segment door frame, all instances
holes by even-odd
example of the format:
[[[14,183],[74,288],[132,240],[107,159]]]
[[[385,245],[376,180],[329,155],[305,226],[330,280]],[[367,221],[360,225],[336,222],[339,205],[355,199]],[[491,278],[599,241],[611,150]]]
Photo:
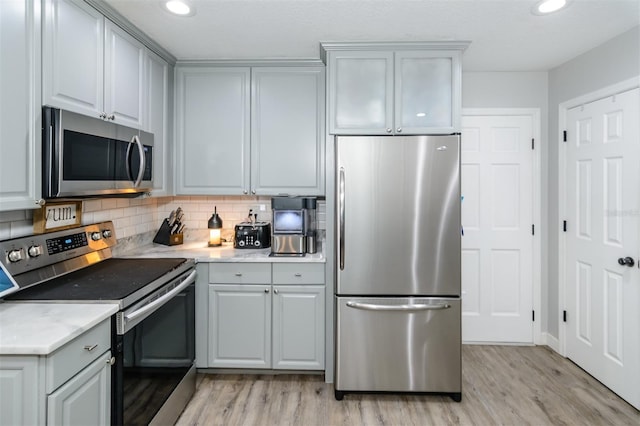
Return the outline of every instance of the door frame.
[[[541,154],[543,143],[541,139],[541,133],[540,108],[462,108],[462,117],[467,116],[531,116],[532,124],[533,137],[535,141],[535,149],[533,149],[532,180],[533,189],[532,198],[532,216],[534,224],[537,225],[538,231],[533,236],[532,269],[533,275],[532,279],[533,303],[532,309],[538,314],[533,322],[533,345],[545,344],[542,334],[542,322],[543,314],[542,310],[541,265],[541,237],[543,232],[542,221],[541,198]]]
[[[566,184],[566,146],[563,142],[563,133],[567,128],[567,114],[568,110],[584,104],[596,101],[640,87],[640,76],[638,76],[568,100],[559,104],[558,136],[558,196],[559,216],[558,231],[560,235],[558,242],[558,255],[559,260],[558,269],[558,310],[557,314],[558,322],[558,347],[554,349],[562,356],[567,357],[566,343],[567,329],[567,323],[562,321],[562,314],[566,306],[566,294],[567,284],[565,280],[566,274],[566,234],[562,228],[562,221],[567,217],[566,196],[567,189]]]

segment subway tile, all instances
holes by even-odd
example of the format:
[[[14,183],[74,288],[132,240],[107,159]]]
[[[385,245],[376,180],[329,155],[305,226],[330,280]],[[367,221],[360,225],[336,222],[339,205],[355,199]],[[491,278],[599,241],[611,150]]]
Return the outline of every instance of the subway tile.
[[[102,204],[101,200],[87,200],[83,202],[83,213],[98,211],[102,209]]]
[[[10,238],[14,238],[26,236],[33,234],[33,221],[22,220],[24,221],[17,221],[11,222]]]
[[[11,224],[8,222],[4,223],[0,223],[0,240],[3,240],[11,238]]]
[[[102,209],[105,210],[113,209],[117,208],[117,199],[109,198],[107,199],[102,199]]]
[[[6,222],[21,221],[26,220],[27,216],[26,215],[26,211],[24,210],[17,210],[15,211],[8,211],[0,212],[0,222]]]
[[[82,215],[82,219],[81,221],[83,225],[86,225],[94,223],[94,213],[92,212],[83,212]]]

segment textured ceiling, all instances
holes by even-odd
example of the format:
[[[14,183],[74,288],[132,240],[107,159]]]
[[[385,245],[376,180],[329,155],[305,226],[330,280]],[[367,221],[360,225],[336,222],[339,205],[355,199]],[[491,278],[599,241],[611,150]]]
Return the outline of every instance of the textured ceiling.
[[[640,0],[573,0],[566,9],[548,16],[534,16],[530,11],[536,0],[236,0],[192,0],[197,14],[191,17],[175,17],[164,11],[160,0],[104,0],[108,4],[179,59],[214,59],[319,58],[319,41],[399,41],[470,40],[471,44],[464,54],[464,69],[470,71],[538,71],[551,69],[584,52],[640,24]]]

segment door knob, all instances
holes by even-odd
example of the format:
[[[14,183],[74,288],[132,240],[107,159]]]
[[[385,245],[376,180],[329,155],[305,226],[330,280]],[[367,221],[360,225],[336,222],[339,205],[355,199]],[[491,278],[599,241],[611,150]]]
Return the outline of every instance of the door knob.
[[[624,266],[633,267],[635,263],[633,258],[629,257],[624,257],[626,258],[620,258],[618,259],[618,263],[622,266]]]

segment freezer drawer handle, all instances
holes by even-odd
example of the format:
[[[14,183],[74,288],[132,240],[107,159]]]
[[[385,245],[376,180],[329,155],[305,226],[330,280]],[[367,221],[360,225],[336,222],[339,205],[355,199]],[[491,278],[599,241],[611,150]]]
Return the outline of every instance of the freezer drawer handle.
[[[400,305],[381,305],[375,304],[361,303],[349,301],[345,304],[349,307],[357,309],[376,311],[392,311],[411,312],[431,310],[440,310],[447,309],[451,307],[451,305],[445,303],[436,305],[424,304]]]

